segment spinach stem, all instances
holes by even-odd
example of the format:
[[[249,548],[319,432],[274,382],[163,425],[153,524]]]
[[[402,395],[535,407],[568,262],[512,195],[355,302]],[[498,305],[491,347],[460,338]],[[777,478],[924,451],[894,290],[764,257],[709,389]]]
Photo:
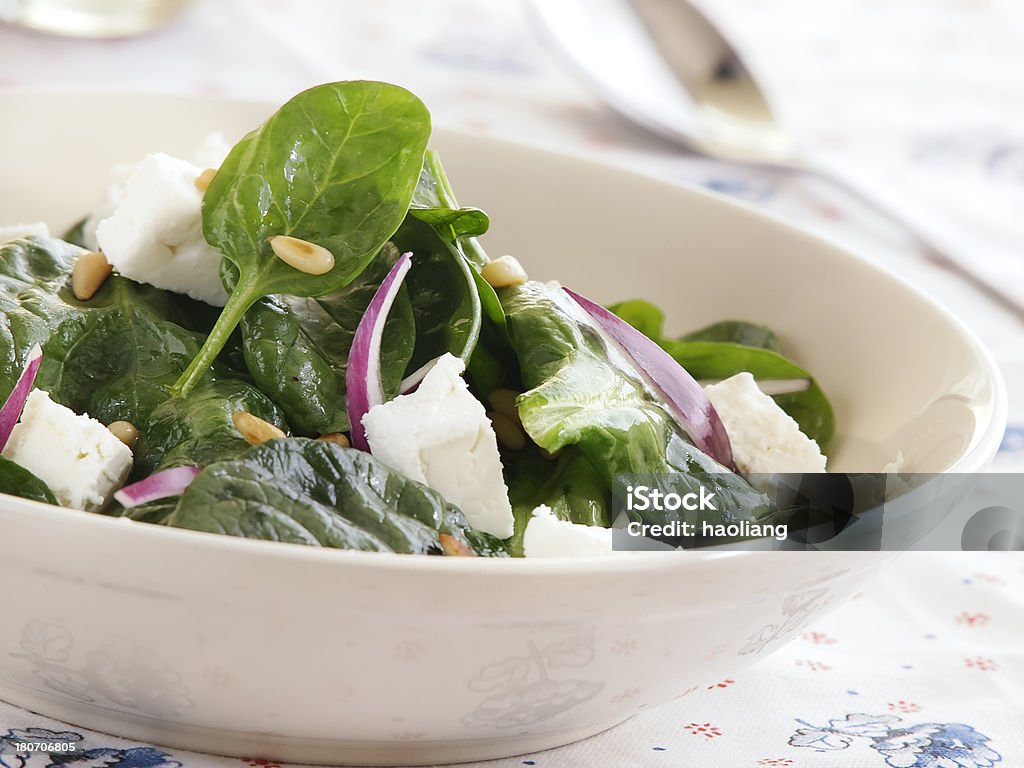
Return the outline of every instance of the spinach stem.
[[[209,370],[219,354],[227,343],[233,331],[237,327],[245,313],[261,295],[255,284],[257,282],[251,278],[238,283],[233,290],[216,323],[198,353],[178,380],[170,389],[172,397],[179,398],[186,397]]]

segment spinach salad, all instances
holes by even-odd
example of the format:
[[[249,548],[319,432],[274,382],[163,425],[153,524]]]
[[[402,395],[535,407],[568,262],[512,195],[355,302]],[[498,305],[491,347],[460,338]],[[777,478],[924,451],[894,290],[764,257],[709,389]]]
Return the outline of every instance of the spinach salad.
[[[516,258],[490,258],[478,239],[490,226],[484,211],[459,204],[437,154],[428,148],[431,116],[418,98],[398,86],[374,82],[338,82],[301,92],[229,150],[213,170],[158,154],[120,173],[110,207],[57,240],[40,228],[0,230],[0,441],[0,492],[148,524],[341,549],[469,556],[571,555],[610,551],[611,489],[616,474],[678,473],[729,498],[729,520],[770,517],[765,497],[744,478],[747,473],[823,471],[834,422],[829,402],[809,372],[786,357],[770,328],[731,319],[677,338],[663,336],[661,310],[640,299],[602,307],[564,286],[530,280]]]

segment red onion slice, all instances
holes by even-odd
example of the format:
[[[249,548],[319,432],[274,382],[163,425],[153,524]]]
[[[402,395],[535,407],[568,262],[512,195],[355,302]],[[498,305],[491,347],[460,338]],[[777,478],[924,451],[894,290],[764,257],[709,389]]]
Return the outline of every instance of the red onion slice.
[[[114,498],[126,508],[130,508],[163,498],[182,494],[201,471],[201,467],[191,466],[180,466],[154,473],[143,480],[122,488],[114,494]]]
[[[698,382],[673,358],[658,345],[625,321],[603,307],[571,290],[563,287],[564,291],[586,311],[604,333],[611,338],[626,356],[634,362],[649,385],[662,397],[670,412],[697,448],[732,471],[736,471],[729,439],[719,415]]]
[[[12,391],[0,410],[0,451],[6,446],[15,425],[20,417],[26,401],[31,391],[41,363],[42,352],[40,347],[37,343],[30,351],[24,368]]]
[[[362,422],[363,417],[373,406],[384,402],[384,395],[381,379],[381,350],[383,331],[388,315],[406,275],[411,267],[411,253],[405,253],[397,261],[381,284],[360,321],[353,338],[346,375],[346,396],[351,442],[355,448],[369,453],[369,448]]]

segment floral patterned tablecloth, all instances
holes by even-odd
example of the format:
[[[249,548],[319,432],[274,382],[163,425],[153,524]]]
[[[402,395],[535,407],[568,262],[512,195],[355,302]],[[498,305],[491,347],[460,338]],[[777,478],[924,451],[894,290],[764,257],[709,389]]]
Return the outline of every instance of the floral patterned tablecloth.
[[[916,252],[904,234],[824,184],[744,170],[690,157],[615,118],[569,77],[539,42],[518,3],[505,0],[376,0],[372,3],[295,0],[197,0],[178,23],[151,36],[121,41],[70,41],[0,26],[0,87],[84,88],[200,93],[279,101],[308,85],[331,79],[371,77],[404,83],[425,98],[439,125],[526,141],[728,194],[831,238],[901,273],[952,308],[990,347],[1004,372],[1010,396],[1010,424],[994,468],[1024,472],[1024,326]],[[848,605],[755,668],[696,690],[592,739],[565,748],[488,764],[496,766],[674,766],[831,768],[974,768],[1024,766],[1024,562],[1017,553],[903,555]],[[1008,282],[1024,278],[1024,5],[1015,0],[722,0],[702,4],[732,33],[772,91],[783,114],[807,146],[876,175],[972,237],[978,266]],[[66,733],[81,741],[85,751],[54,762],[144,768],[239,766],[274,768],[265,761],[220,758],[131,743],[88,732],[0,703],[0,736]],[[47,756],[0,754],[4,768],[50,765]]]

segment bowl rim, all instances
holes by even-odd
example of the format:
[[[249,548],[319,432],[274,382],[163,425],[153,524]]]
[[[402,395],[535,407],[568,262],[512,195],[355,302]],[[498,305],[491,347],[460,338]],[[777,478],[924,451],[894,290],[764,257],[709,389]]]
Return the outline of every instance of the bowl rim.
[[[585,573],[589,571],[649,571],[669,561],[664,552],[631,552],[626,556],[592,556],[529,558],[458,558],[347,550],[254,539],[140,523],[130,519],[80,511],[0,493],[0,519],[11,513],[51,516],[55,525],[84,524],[113,533],[135,531],[127,535],[157,536],[171,546],[196,546],[238,555],[260,554],[313,563],[321,562],[365,566],[390,571],[458,573],[503,574],[527,572],[535,574]],[[992,387],[992,408],[989,422],[963,455],[943,474],[977,472],[994,457],[1001,443],[1007,423],[1008,397],[1002,374],[992,354],[969,327],[943,305],[905,278],[829,239],[806,230],[751,205],[689,182],[672,181],[581,154],[557,151],[523,141],[479,135],[435,125],[431,137],[442,136],[447,140],[534,154],[543,159],[620,174],[672,194],[702,198],[729,209],[733,215],[748,217],[765,227],[784,232],[788,237],[801,239],[836,258],[854,261],[875,279],[897,284],[954,327],[977,357]],[[267,110],[268,116],[278,105],[262,100],[201,95],[136,91],[74,91],[16,86],[0,93],[0,102],[10,97],[91,99],[96,98],[133,99],[214,104]],[[764,555],[757,552],[703,552],[681,559],[693,566],[711,560]],[[515,567],[504,564],[510,561],[519,562]]]

